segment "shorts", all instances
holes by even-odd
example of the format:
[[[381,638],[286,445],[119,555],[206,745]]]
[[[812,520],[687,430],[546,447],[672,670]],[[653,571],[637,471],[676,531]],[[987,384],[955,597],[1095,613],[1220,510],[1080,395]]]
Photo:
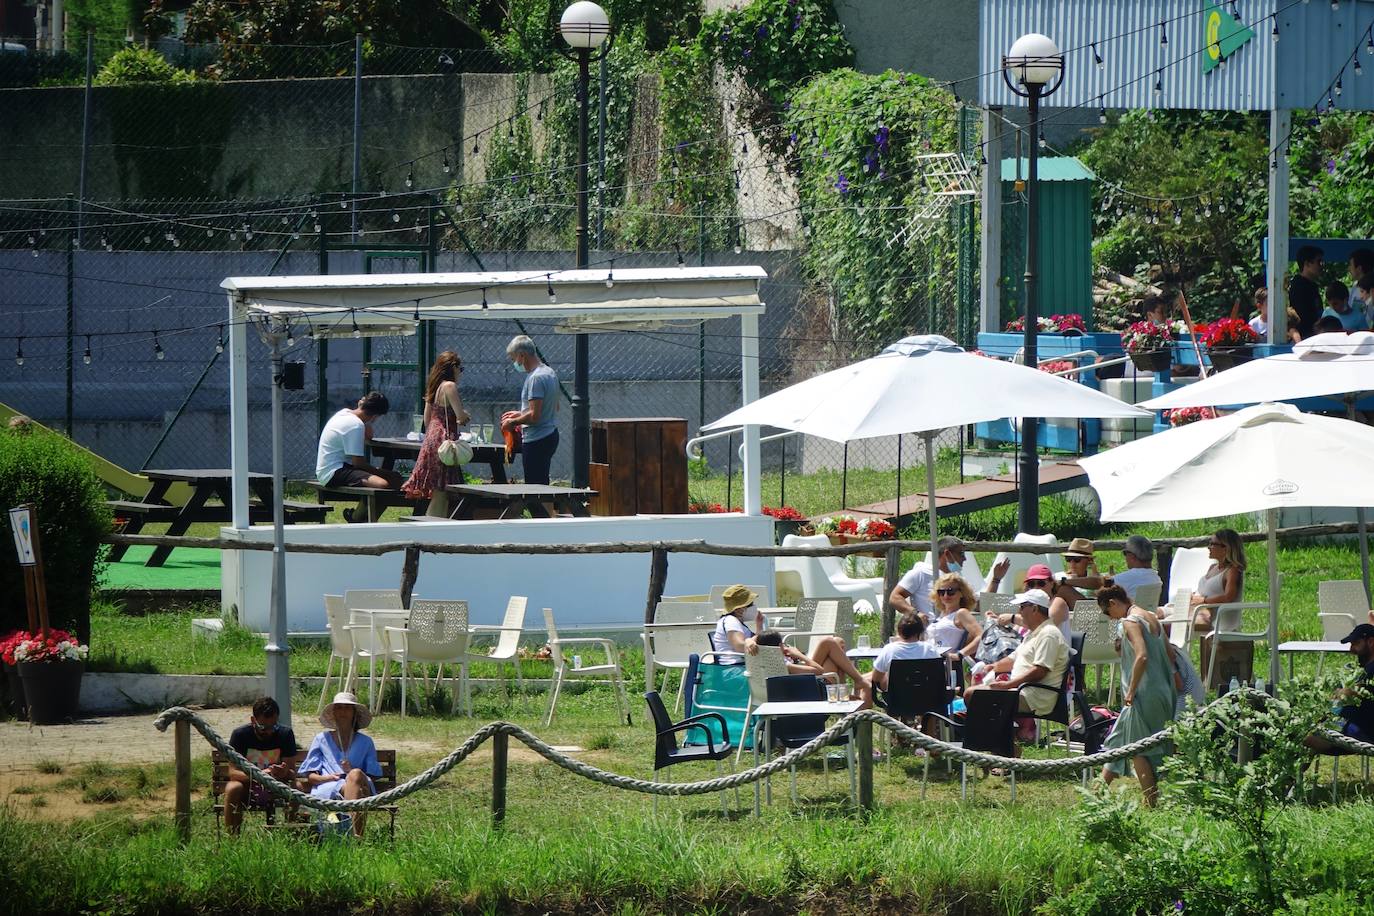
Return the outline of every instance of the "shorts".
[[[331,487],[355,487],[366,486],[366,481],[373,475],[371,471],[351,465],[345,465],[332,474],[327,485]]]
[[[341,779],[316,785],[311,788],[310,795],[317,797],[331,799],[341,799],[345,780]],[[375,785],[370,776],[366,776],[370,794],[376,794]]]

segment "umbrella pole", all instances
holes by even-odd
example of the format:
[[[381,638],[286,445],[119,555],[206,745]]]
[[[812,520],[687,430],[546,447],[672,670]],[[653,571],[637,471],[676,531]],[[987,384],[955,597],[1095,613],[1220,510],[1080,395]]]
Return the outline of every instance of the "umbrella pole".
[[[1277,685],[1280,675],[1280,666],[1277,648],[1278,643],[1279,576],[1277,562],[1277,509],[1266,509],[1266,518],[1269,572],[1269,623],[1268,627],[1269,647],[1269,682]]]
[[[894,517],[899,519],[901,514],[901,485],[902,463],[902,435],[898,433],[897,440],[896,490],[895,508]]]
[[[935,484],[935,471],[933,445],[933,441],[936,431],[930,431],[922,434],[924,440],[926,468],[926,483],[928,503],[928,516],[932,575],[937,574],[939,566],[939,558],[936,553],[937,528]]]
[[[1371,594],[1370,587],[1370,569],[1367,522],[1367,515],[1364,507],[1357,507],[1356,512],[1363,587],[1368,602]],[[1347,394],[1344,400],[1347,408],[1347,418],[1353,421],[1357,421],[1355,406],[1357,395],[1353,394]]]

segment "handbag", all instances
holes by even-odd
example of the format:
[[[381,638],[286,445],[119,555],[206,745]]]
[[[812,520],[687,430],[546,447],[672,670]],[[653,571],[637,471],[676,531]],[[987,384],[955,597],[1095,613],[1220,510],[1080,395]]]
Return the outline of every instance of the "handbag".
[[[1022,636],[1014,630],[996,623],[991,623],[985,628],[978,648],[975,655],[975,659],[986,664],[992,664],[1012,654],[1021,645]]]
[[[463,465],[472,461],[474,453],[471,445],[460,439],[445,439],[438,447],[437,454],[440,462],[446,466],[451,467]]]

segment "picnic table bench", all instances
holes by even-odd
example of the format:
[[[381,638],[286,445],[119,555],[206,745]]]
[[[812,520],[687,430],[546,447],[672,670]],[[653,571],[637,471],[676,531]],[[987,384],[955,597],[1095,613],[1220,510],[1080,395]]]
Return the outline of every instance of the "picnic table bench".
[[[150,482],[150,488],[141,500],[111,500],[107,503],[116,517],[128,519],[121,533],[138,534],[146,523],[168,523],[167,536],[184,535],[194,523],[229,524],[232,520],[232,472],[227,469],[168,469],[143,471]],[[254,499],[249,506],[249,522],[273,522],[272,494],[272,478],[269,474],[250,472],[248,478]],[[283,500],[284,518],[287,523],[322,522],[328,510],[316,504]],[[182,507],[169,504],[164,498],[173,483],[186,483],[192,487],[192,495]],[[149,567],[162,567],[174,547],[159,546],[155,549],[144,564]],[[108,557],[109,562],[117,562],[123,558],[130,545],[119,544],[111,547]],[[211,497],[219,498],[219,505],[209,504]]]
[[[369,446],[373,454],[381,460],[380,468],[388,470],[392,469],[397,460],[413,460],[418,456],[423,440],[400,437],[382,437],[370,440]],[[484,463],[490,470],[492,484],[503,484],[507,482],[505,467],[505,448],[503,444],[476,442],[468,442],[473,450],[473,458],[469,465]]]
[[[532,484],[494,484],[490,485],[452,484],[444,489],[457,498],[450,517],[456,519],[474,519],[479,512],[496,512],[499,519],[518,518],[527,509],[535,518],[546,518],[556,513],[581,517],[589,516],[588,502],[598,494],[592,489]],[[551,504],[553,512],[548,511]]]
[[[306,485],[315,490],[319,504],[336,503],[353,503],[357,506],[352,522],[374,522],[380,520],[381,514],[388,509],[397,506],[411,506],[415,514],[424,514],[429,500],[408,496],[400,490],[352,486],[327,486],[314,481],[304,481]]]
[[[251,793],[244,807],[245,813],[252,811],[264,811],[266,825],[270,827],[277,826],[277,811],[283,810],[286,824],[305,825],[311,823],[310,818],[304,814],[298,804],[284,802],[274,796],[268,796],[264,802],[254,802]],[[217,749],[212,749],[211,757],[212,773],[211,783],[212,807],[216,820],[217,832],[220,827],[225,807],[223,796],[229,777],[231,766],[230,759]],[[394,788],[397,783],[396,751],[392,749],[379,749],[375,752],[382,775],[373,779],[374,787],[378,793]],[[373,810],[389,814],[389,836],[394,840],[395,821],[399,808],[395,805],[386,805]],[[309,791],[304,780],[295,780],[295,786],[303,791]],[[303,751],[295,761],[297,765],[305,759]]]

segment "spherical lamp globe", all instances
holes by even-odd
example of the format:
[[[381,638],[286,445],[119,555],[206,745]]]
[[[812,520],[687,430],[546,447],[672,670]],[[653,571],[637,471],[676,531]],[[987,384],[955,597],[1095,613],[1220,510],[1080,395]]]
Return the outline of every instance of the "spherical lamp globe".
[[[1037,33],[1030,33],[1017,38],[1006,56],[1004,65],[1016,81],[1027,86],[1043,86],[1053,81],[1063,68],[1063,58],[1055,42],[1047,36]]]
[[[569,46],[575,49],[593,50],[601,45],[610,34],[610,24],[606,12],[597,4],[588,0],[580,0],[571,5],[563,12],[559,26],[559,31]]]

